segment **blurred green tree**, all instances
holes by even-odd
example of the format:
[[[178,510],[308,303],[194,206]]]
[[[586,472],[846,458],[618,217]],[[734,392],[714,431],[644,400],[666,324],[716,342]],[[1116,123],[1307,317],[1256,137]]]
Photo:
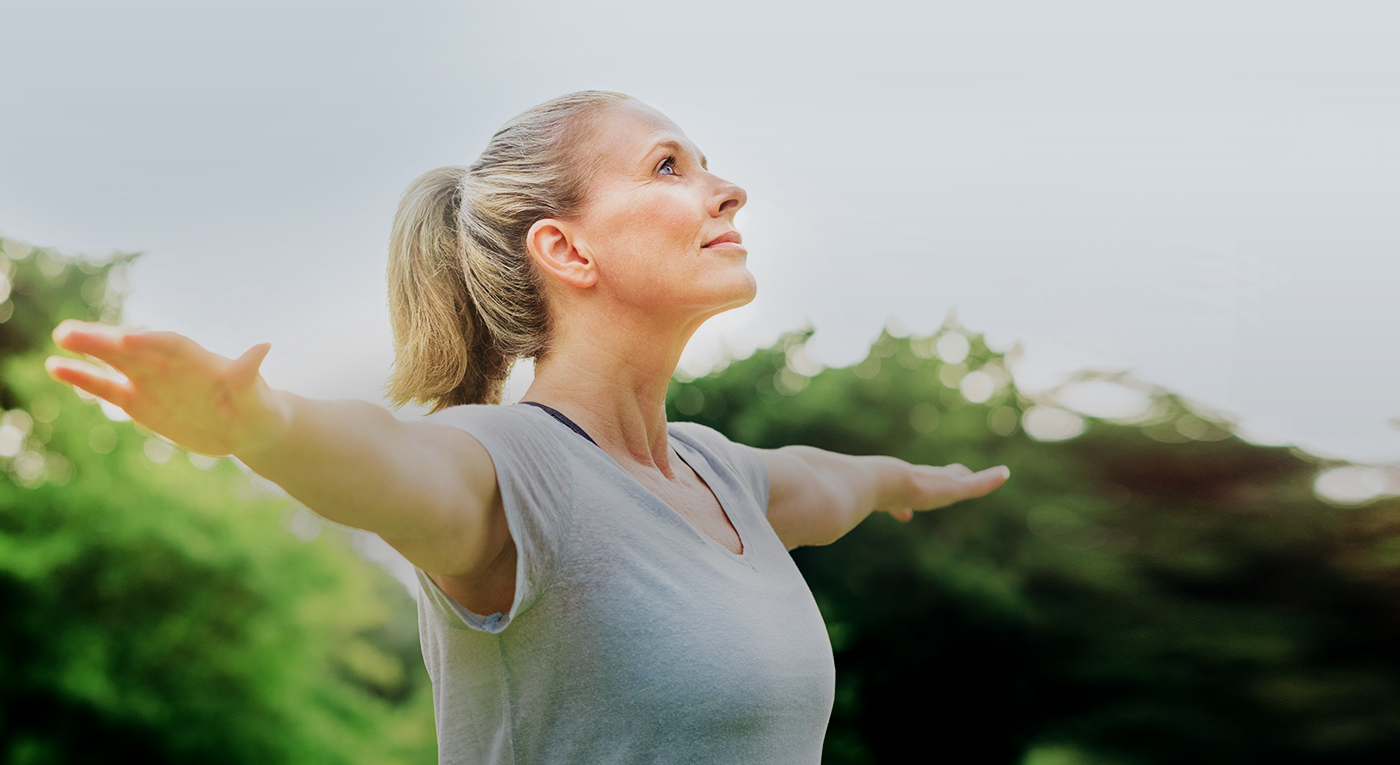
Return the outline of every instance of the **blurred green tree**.
[[[42,359],[55,351],[49,332],[63,318],[118,321],[127,256],[100,263],[66,258],[10,240],[0,240],[0,563],[0,761],[7,763],[102,762],[118,755],[144,762],[261,763],[400,763],[436,761],[430,688],[418,649],[413,602],[394,581],[355,554],[346,535],[333,526],[306,542],[286,530],[287,519],[309,540],[322,524],[286,498],[260,488],[232,462],[189,455],[127,422],[109,420],[97,405],[47,378]]]
[[[1257,446],[1236,436],[1231,423],[1164,391],[1137,384],[1145,407],[1124,422],[1082,416],[1020,394],[1007,370],[1007,355],[989,349],[983,339],[951,323],[932,338],[879,337],[866,360],[851,368],[821,370],[804,353],[809,332],[789,335],[777,345],[698,380],[676,380],[668,395],[669,414],[713,426],[735,440],[767,449],[796,442],[848,453],[886,453],[925,464],[1010,465],[1013,478],[990,496],[919,516],[907,527],[879,514],[834,545],[793,551],[827,620],[838,667],[837,701],[823,759],[831,763],[946,761],[998,763],[1351,763],[1391,761],[1400,755],[1400,627],[1396,499],[1343,509],[1317,499],[1312,484],[1326,463],[1293,448]],[[1128,387],[1128,377],[1086,373],[1075,382]]]

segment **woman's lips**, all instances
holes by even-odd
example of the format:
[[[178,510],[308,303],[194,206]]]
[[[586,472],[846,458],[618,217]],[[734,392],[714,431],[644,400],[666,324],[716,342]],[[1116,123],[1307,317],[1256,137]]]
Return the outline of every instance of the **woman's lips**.
[[[704,245],[705,248],[720,249],[743,249],[741,235],[736,231],[730,231],[717,237]]]

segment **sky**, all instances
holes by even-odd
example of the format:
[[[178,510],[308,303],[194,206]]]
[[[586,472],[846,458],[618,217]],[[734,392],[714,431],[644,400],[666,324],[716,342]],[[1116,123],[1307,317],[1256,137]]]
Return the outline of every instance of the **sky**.
[[[1125,371],[1234,419],[1249,437],[1365,464],[1400,465],[1400,298],[1400,10],[1385,2],[885,2],[468,2],[0,3],[0,236],[92,257],[139,250],[126,305],[130,324],[180,332],[227,356],[271,340],[264,375],[272,385],[310,396],[378,401],[392,356],[385,306],[385,245],[399,193],[419,174],[442,165],[469,164],[506,119],[557,94],[595,88],[628,92],[668,114],[709,157],[712,171],[746,188],[750,200],[737,219],[760,290],[755,303],[715,318],[693,339],[682,366],[694,374],[810,325],[809,355],[830,367],[858,362],[883,327],[930,334],[950,315],[998,349],[1023,348],[1014,372],[1022,388],[1043,392],[1079,368]]]

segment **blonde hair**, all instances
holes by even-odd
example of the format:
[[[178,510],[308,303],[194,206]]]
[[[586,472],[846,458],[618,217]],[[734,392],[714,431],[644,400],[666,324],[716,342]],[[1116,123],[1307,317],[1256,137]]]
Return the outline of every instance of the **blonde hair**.
[[[577,214],[585,199],[590,166],[573,150],[592,125],[590,117],[603,108],[631,97],[604,91],[583,91],[554,99],[513,118],[494,135],[478,160],[469,167],[442,167],[416,178],[401,198],[390,238],[388,265],[389,311],[395,350],[395,362],[386,387],[392,404],[423,403],[435,411],[458,404],[500,403],[504,381],[517,358],[540,358],[549,347],[550,323],[540,278],[526,249],[525,238],[532,224],[544,218],[567,219]]]

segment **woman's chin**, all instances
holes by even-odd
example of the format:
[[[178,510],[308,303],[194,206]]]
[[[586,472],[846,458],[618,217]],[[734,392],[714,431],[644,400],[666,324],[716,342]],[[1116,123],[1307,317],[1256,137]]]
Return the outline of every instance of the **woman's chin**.
[[[652,296],[654,315],[667,314],[676,309],[689,316],[684,320],[688,323],[697,319],[704,321],[713,316],[749,304],[754,300],[757,290],[756,281],[746,268],[742,272],[725,274],[725,280],[711,279],[699,289],[688,294],[672,293],[669,299]]]
[[[747,305],[753,301],[757,293],[756,279],[745,269],[744,273],[747,278],[743,280],[741,284],[736,284],[731,301],[725,304],[715,312],[718,313]]]

